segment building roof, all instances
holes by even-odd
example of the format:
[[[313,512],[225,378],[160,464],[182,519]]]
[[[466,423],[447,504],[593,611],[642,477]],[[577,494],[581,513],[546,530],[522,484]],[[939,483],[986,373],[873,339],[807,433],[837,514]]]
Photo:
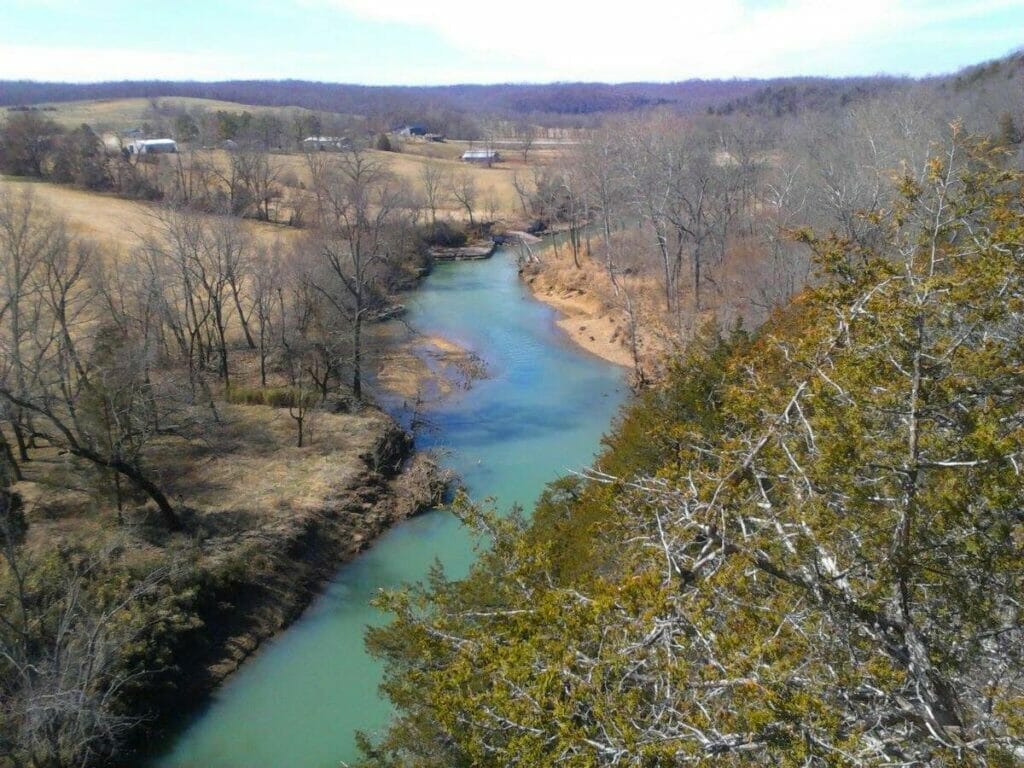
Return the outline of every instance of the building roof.
[[[495,150],[467,150],[462,154],[462,159],[492,159],[498,157],[499,153]]]

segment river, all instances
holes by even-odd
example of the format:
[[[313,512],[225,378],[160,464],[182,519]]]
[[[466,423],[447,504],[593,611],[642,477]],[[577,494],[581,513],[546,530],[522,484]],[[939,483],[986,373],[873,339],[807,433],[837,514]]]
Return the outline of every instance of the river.
[[[430,428],[417,437],[417,447],[442,449],[445,463],[460,474],[474,499],[494,496],[502,509],[517,503],[529,509],[547,482],[589,462],[627,390],[624,371],[573,347],[555,324],[555,311],[532,298],[518,279],[513,253],[501,249],[490,260],[439,265],[407,302],[409,324],[424,334],[444,336],[476,352],[487,364],[488,376],[427,412]],[[378,590],[422,579],[436,558],[452,576],[464,575],[473,557],[471,541],[450,513],[430,512],[395,526],[350,564],[344,566],[319,599],[287,631],[261,648],[212,698],[153,765],[158,768],[332,768],[358,757],[353,734],[358,729],[372,732],[387,724],[391,707],[377,692],[382,667],[364,651],[363,636],[366,626],[385,619],[368,604]]]

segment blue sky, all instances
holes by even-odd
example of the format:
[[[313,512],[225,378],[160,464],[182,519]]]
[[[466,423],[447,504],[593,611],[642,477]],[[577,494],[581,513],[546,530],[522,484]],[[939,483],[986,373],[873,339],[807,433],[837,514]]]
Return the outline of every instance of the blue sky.
[[[373,84],[440,84],[462,82],[620,81],[890,73],[920,75],[947,71],[1004,54],[1024,45],[1024,0],[701,0],[587,0],[513,0],[503,3],[462,0],[167,0],[0,0],[0,79],[52,79],[56,80],[290,78]]]

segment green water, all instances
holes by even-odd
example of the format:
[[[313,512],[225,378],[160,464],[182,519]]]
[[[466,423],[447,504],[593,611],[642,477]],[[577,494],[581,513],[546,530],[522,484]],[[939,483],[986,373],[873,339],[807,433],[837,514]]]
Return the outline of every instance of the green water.
[[[410,324],[422,333],[443,335],[475,351],[487,362],[489,377],[427,413],[430,428],[417,438],[417,446],[444,448],[446,463],[461,475],[475,499],[494,495],[503,508],[517,502],[529,508],[548,481],[588,463],[626,392],[622,371],[571,346],[556,326],[554,311],[532,299],[519,283],[511,254],[500,251],[491,260],[440,265],[408,302]],[[289,630],[266,646],[223,686],[155,764],[159,768],[334,768],[357,757],[353,736],[356,729],[373,732],[387,724],[390,708],[377,693],[381,666],[366,655],[362,640],[365,627],[384,619],[368,605],[377,590],[421,579],[437,557],[452,575],[465,574],[473,555],[468,537],[449,513],[431,512],[396,526],[339,573],[323,594]]]

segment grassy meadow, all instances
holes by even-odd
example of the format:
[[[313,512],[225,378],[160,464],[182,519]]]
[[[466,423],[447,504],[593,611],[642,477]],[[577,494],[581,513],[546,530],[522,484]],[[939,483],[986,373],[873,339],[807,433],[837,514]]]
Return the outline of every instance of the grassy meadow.
[[[221,110],[232,112],[247,111],[254,114],[275,114],[283,118],[290,118],[297,114],[308,113],[312,111],[297,107],[275,107],[253,106],[233,102],[189,97],[162,97],[157,99],[137,98],[110,99],[64,102],[39,105],[44,114],[65,127],[75,127],[84,123],[98,131],[123,131],[138,127],[159,117],[159,112],[154,112],[154,103],[162,111],[171,112],[204,110],[210,112]]]

